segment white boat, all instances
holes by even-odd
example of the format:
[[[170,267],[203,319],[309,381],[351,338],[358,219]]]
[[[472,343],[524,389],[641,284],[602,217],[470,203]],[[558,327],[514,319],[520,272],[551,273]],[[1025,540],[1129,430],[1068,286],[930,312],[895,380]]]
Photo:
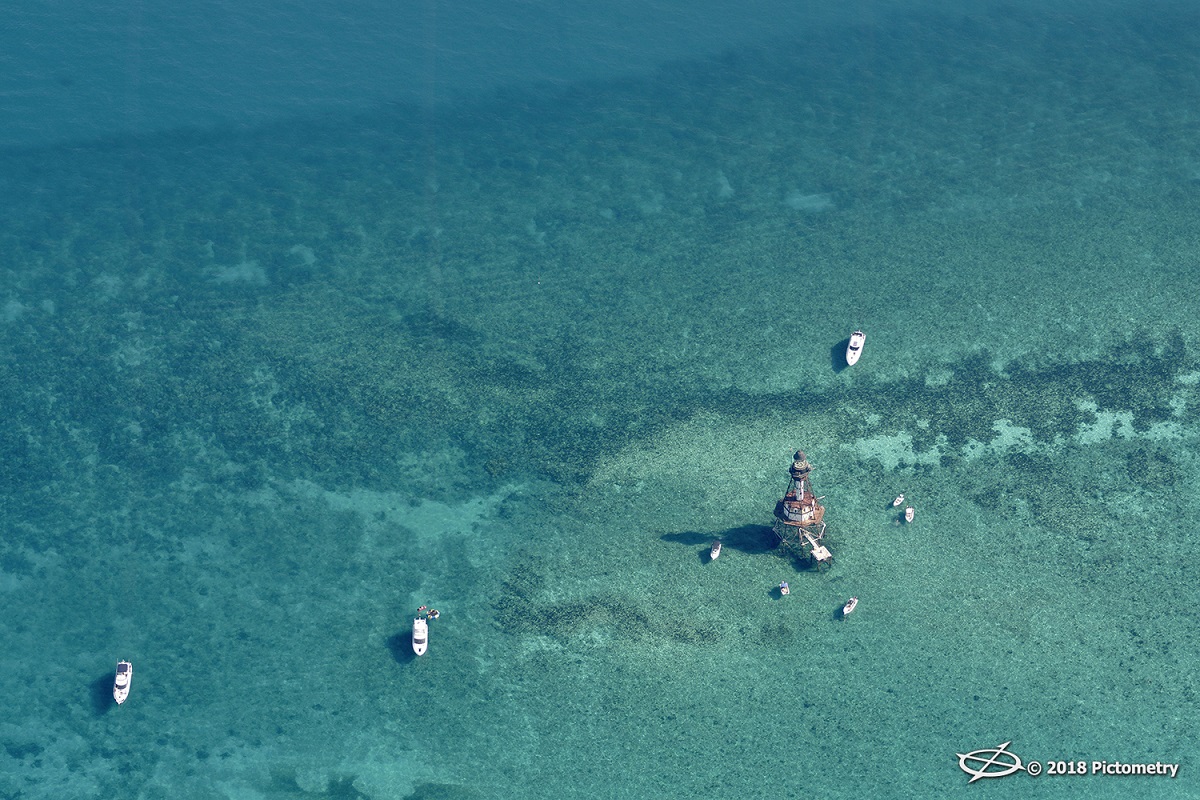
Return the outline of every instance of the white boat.
[[[790,594],[790,588],[787,582],[781,582],[779,587],[781,594],[785,596]]]
[[[897,507],[901,505],[904,501],[905,497],[904,493],[900,493],[892,502],[892,507]]]
[[[854,611],[858,603],[858,597],[851,597],[845,604],[842,609],[842,616],[845,617]]]
[[[710,560],[716,560],[719,556],[722,549],[722,545],[720,540],[715,540],[712,545],[710,551]]]
[[[915,515],[915,511],[912,506],[908,506],[904,512],[904,519],[906,523],[912,523]]]
[[[422,655],[426,652],[428,644],[428,624],[426,619],[422,614],[414,617],[412,629],[412,644],[414,652],[418,656]]]
[[[133,670],[130,662],[122,660],[117,663],[113,691],[114,700],[118,705],[123,704],[127,698],[130,690]]]
[[[852,333],[846,352],[846,359],[847,365],[854,365],[860,358],[865,340],[865,333],[861,330],[857,330]]]

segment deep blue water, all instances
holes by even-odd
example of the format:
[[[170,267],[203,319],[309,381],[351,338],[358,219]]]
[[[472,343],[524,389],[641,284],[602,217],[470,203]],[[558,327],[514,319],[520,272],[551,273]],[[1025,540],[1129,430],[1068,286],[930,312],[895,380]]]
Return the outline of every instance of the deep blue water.
[[[565,87],[580,81],[649,74],[666,62],[707,57],[745,44],[815,35],[831,20],[856,22],[870,19],[888,7],[883,2],[835,12],[813,2],[609,2],[462,2],[362,0],[351,4],[323,0],[259,3],[204,0],[185,4],[104,2],[83,8],[58,4],[4,3],[2,9],[6,23],[0,37],[1,146],[85,140],[105,136],[187,128],[251,127],[272,121],[339,115],[392,103],[448,104],[500,87]]]

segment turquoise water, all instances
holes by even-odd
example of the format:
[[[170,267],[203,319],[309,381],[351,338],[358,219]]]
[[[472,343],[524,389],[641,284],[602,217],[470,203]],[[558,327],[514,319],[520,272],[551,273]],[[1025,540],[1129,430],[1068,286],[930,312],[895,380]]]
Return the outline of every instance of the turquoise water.
[[[1008,11],[964,16],[909,15],[671,65],[634,78],[505,91],[438,111],[403,105],[320,122],[279,122],[236,131],[182,131],[0,152],[3,506],[0,564],[6,710],[0,722],[0,798],[950,797],[1200,797],[1197,584],[1200,195],[1200,46],[1192,15],[1109,12],[1096,16]],[[825,504],[834,567],[819,572],[778,552],[768,525],[796,447],[806,450]],[[1012,775],[968,785],[957,755],[1006,743],[1021,759],[1179,763],[1178,777]],[[408,628],[419,604],[439,608],[426,656],[412,656]],[[112,668],[124,657],[135,665],[129,702],[111,703]],[[839,355],[856,326],[868,332],[862,361],[845,370]],[[889,500],[903,490],[917,511],[913,525],[898,525]],[[842,621],[836,611],[853,594],[859,609]]]

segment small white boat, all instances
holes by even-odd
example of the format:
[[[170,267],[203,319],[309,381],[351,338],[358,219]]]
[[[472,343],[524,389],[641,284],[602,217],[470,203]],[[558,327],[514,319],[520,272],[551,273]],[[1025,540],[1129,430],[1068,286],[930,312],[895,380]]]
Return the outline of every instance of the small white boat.
[[[898,507],[904,502],[905,498],[904,493],[900,493],[892,502],[892,507]]]
[[[781,582],[779,587],[781,594],[785,596],[790,594],[790,588],[787,582]]]
[[[715,540],[712,544],[710,551],[710,560],[716,560],[719,556],[722,549],[722,545],[720,540]]]
[[[845,356],[847,365],[854,365],[860,358],[865,340],[865,333],[861,330],[856,330],[851,335]]]
[[[133,669],[130,662],[122,660],[117,663],[113,691],[114,700],[119,705],[123,704],[127,698],[130,690]]]
[[[421,656],[426,652],[428,644],[428,624],[426,619],[423,615],[418,615],[413,619],[412,634],[412,644],[414,652],[417,656]]]
[[[915,515],[915,511],[912,506],[908,506],[904,512],[904,519],[906,523],[912,523]]]
[[[858,603],[858,597],[851,597],[845,604],[842,609],[842,616],[845,617],[854,611]]]

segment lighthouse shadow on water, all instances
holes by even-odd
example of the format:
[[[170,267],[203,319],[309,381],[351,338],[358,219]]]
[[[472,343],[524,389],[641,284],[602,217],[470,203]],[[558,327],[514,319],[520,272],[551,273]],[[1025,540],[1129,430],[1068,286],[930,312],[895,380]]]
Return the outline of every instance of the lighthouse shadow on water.
[[[660,535],[660,541],[672,542],[691,547],[699,546],[696,552],[699,560],[706,563],[710,561],[713,541],[720,541],[722,545],[721,553],[727,553],[731,550],[752,555],[759,555],[771,552],[777,548],[779,540],[773,535],[771,527],[759,524],[750,524],[715,532],[704,533],[695,531],[685,531]]]

